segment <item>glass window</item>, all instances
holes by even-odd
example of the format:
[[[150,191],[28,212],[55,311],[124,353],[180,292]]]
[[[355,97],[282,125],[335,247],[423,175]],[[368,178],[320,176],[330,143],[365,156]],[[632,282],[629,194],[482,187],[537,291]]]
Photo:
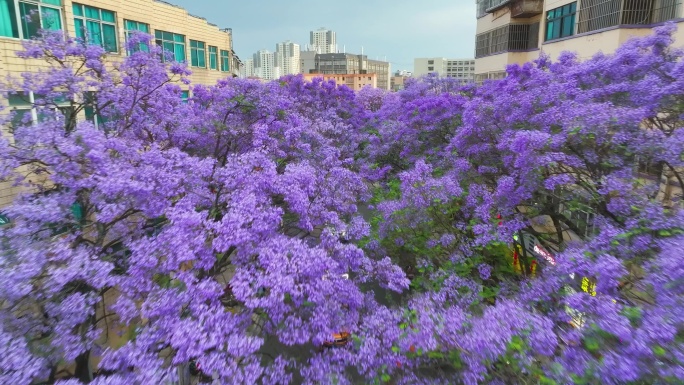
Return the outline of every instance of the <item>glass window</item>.
[[[200,41],[190,40],[191,56],[191,66],[196,67],[202,68],[206,68],[206,47],[205,43]]]
[[[225,50],[221,50],[220,52],[221,66],[221,71],[226,72],[230,71],[230,67],[229,63],[230,59],[229,51]]]
[[[546,32],[545,41],[571,36],[574,34],[575,19],[576,11],[576,2],[573,2],[564,6],[548,11],[546,19]]]
[[[0,0],[0,36],[28,39],[37,36],[40,29],[53,30],[62,30],[61,0]]]
[[[181,91],[181,99],[183,103],[187,103],[189,98],[189,91]]]
[[[155,40],[156,44],[172,54],[175,61],[178,62],[183,62],[187,61],[185,50],[185,36],[164,31],[156,30],[155,33]],[[163,60],[167,59],[164,56]]]
[[[97,8],[76,3],[73,3],[74,22],[76,30],[76,36],[88,44],[103,46],[107,52],[118,52],[118,44],[117,40],[115,14],[111,11]]]
[[[124,20],[125,34],[126,40],[128,41],[129,36],[131,32],[135,31],[139,31],[148,34],[150,29],[148,24],[135,21],[128,20]],[[135,52],[139,51],[143,51],[148,52],[150,48],[145,44],[140,42],[136,48],[130,49],[128,53],[129,55]]]
[[[210,69],[217,70],[218,68],[218,48],[214,46],[210,46],[208,47],[209,51],[209,59]]]

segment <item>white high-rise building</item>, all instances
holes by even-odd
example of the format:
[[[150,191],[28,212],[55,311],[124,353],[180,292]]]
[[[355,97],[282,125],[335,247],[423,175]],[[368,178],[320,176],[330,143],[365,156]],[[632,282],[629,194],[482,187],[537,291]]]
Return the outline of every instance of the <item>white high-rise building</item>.
[[[250,58],[245,61],[244,65],[241,69],[241,77],[244,78],[256,76],[254,74],[254,62],[253,58]]]
[[[300,45],[287,40],[283,42],[276,44],[276,49],[275,56],[277,63],[281,70],[281,76],[291,74],[299,74],[301,70],[300,53]]]
[[[337,53],[337,49],[336,34],[334,31],[328,30],[323,27],[315,31],[310,31],[310,49],[320,54],[333,53]]]
[[[254,54],[252,59],[247,60],[245,64],[246,71],[246,77],[258,77],[262,79],[269,80],[278,79],[281,75],[281,68],[279,65],[276,54],[266,50],[260,50]]]
[[[451,59],[436,57],[431,58],[418,58],[414,59],[414,67],[413,76],[418,77],[432,73],[437,74],[442,77],[446,77],[455,78],[465,83],[474,81],[475,64],[475,60],[471,58],[463,59]]]

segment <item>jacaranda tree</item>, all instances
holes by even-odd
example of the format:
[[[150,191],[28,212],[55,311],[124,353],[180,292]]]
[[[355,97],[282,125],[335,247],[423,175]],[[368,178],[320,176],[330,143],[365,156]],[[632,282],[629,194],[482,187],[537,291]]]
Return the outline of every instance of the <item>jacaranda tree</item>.
[[[100,47],[87,46],[53,32],[26,43],[20,57],[46,62],[46,69],[7,83],[6,94],[22,98],[32,93],[38,120],[5,117],[10,133],[0,143],[0,174],[23,190],[4,211],[13,221],[0,231],[0,383],[170,384],[191,361],[218,383],[253,384],[322,383],[463,384],[678,383],[684,380],[682,261],[684,253],[684,216],[668,185],[681,186],[684,53],[672,47],[672,24],[649,37],[630,41],[612,55],[600,55],[581,63],[571,54],[508,68],[508,78],[474,87],[435,77],[414,81],[398,94],[367,89],[356,93],[328,82],[290,76],[268,83],[227,78],[212,86],[190,85],[193,97],[183,101],[180,84],[188,85],[189,70],[150,44],[149,36],[135,34],[128,42],[128,57],[113,63]],[[533,235],[542,251],[518,254],[516,242]],[[333,349],[319,348],[341,330],[351,334],[351,341]],[[659,170],[654,179],[643,174],[644,165]],[[225,306],[226,284],[236,305]]]

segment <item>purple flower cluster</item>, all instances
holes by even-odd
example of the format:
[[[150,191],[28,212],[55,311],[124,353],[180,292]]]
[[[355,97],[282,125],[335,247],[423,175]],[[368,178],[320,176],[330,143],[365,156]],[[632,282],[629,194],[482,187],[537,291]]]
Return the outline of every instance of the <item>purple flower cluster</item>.
[[[186,65],[159,61],[160,52],[145,35],[135,34],[127,44],[149,46],[111,66],[100,47],[84,46],[53,32],[26,43],[21,58],[47,61],[46,70],[13,80],[7,92],[33,92],[43,121],[12,126],[13,139],[0,138],[0,177],[23,191],[3,211],[13,222],[0,230],[0,383],[122,384],[174,382],[191,361],[220,383],[249,384],[326,383],[467,384],[490,383],[674,383],[684,380],[684,293],[683,289],[684,215],[670,187],[683,187],[684,52],[672,47],[673,25],[665,25],[648,37],[628,41],[612,55],[600,55],[581,63],[570,53],[508,68],[507,79],[466,86],[435,77],[412,81],[400,93],[366,90],[357,93],[333,83],[291,76],[269,83],[227,78],[212,86],[190,85],[192,98],[184,103],[180,89],[190,84]],[[84,121],[77,118],[86,108],[98,117]],[[71,107],[66,113],[52,107],[67,100]],[[334,349],[320,349],[347,332]]]

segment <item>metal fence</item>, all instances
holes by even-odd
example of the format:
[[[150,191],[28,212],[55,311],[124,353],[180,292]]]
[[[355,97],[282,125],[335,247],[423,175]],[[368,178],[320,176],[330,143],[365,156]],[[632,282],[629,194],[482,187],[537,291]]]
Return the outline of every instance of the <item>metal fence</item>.
[[[678,17],[681,13],[682,0],[583,0],[580,5],[578,16],[578,33],[588,32],[618,25],[647,25],[667,21]]]
[[[483,33],[476,36],[476,48],[475,57],[477,58],[489,55],[510,51],[522,51],[537,48],[538,44],[539,26],[539,22],[531,24],[509,24]]]

